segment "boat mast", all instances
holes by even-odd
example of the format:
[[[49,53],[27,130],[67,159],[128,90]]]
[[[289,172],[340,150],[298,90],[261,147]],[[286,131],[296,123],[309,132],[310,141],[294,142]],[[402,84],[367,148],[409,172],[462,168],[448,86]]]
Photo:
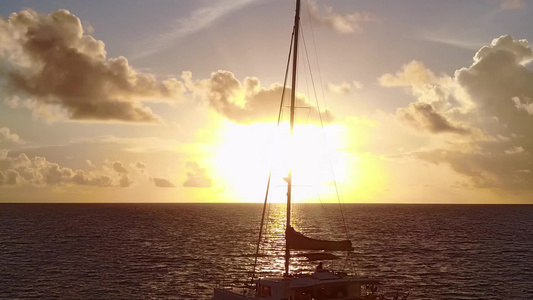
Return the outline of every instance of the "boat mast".
[[[296,0],[296,9],[293,33],[294,33],[293,58],[292,77],[291,94],[290,117],[290,133],[292,138],[294,128],[295,107],[296,89],[297,61],[298,49],[299,22],[300,18],[300,0]],[[287,200],[286,223],[286,233],[291,223],[291,202],[292,180],[292,171],[290,167],[289,169],[287,180]],[[290,251],[286,238],[285,265],[285,276],[289,276]]]

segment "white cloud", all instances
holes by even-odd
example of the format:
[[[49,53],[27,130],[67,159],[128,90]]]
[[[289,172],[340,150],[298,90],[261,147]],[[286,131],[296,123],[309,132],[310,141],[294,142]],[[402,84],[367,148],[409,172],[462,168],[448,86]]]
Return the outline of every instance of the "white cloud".
[[[0,143],[4,141],[12,142],[17,143],[21,143],[23,142],[21,138],[16,134],[11,132],[9,128],[5,127],[1,127],[0,130]]]

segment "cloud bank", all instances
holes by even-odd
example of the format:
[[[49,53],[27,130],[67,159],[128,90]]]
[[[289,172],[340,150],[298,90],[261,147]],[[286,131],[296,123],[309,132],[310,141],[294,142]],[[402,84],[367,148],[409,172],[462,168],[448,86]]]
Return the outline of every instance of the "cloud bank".
[[[93,172],[86,172],[82,170],[76,170],[60,166],[56,163],[50,162],[42,157],[35,157],[31,159],[26,156],[26,154],[22,153],[15,157],[8,156],[8,151],[4,149],[0,149],[0,185],[9,186],[17,186],[30,185],[43,187],[46,186],[57,186],[78,185],[100,187],[110,187],[117,186],[126,187],[130,185],[132,181],[126,176],[121,176],[117,179],[105,174],[97,174]]]
[[[135,71],[124,57],[107,58],[104,43],[85,33],[79,18],[64,9],[45,15],[28,9],[10,15],[8,19],[0,18],[0,80],[5,82],[2,87],[2,92],[12,106],[23,106],[31,109],[38,115],[46,119],[68,118],[74,120],[90,120],[136,122],[156,122],[160,119],[147,107],[142,105],[141,101],[166,101],[178,99],[183,92],[183,85],[176,78],[160,82],[152,75]]]
[[[431,135],[446,133],[467,137],[469,139],[451,140],[444,146],[434,149],[415,152],[412,156],[430,163],[448,165],[456,172],[468,179],[467,185],[482,188],[493,188],[514,191],[533,191],[533,131],[532,101],[533,97],[533,72],[527,68],[533,59],[533,52],[528,42],[506,35],[495,39],[488,45],[484,46],[475,54],[471,65],[456,70],[454,76],[437,76],[419,62],[411,62],[395,75],[385,74],[380,79],[380,83],[385,86],[397,86],[406,88],[418,100],[405,108],[398,109],[395,117],[420,132]]]

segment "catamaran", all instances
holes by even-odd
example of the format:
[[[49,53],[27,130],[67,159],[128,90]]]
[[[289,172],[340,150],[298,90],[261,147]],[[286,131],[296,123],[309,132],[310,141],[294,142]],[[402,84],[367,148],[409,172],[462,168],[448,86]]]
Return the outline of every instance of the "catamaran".
[[[337,272],[325,269],[321,261],[314,272],[303,273],[291,272],[291,251],[320,251],[322,252],[303,254],[311,261],[334,259],[339,257],[326,251],[354,251],[350,240],[333,241],[310,238],[295,230],[291,225],[292,171],[288,170],[288,176],[284,178],[287,187],[285,235],[284,273],[276,276],[257,278],[252,274],[252,284],[244,287],[215,287],[213,300],[238,300],[253,299],[276,300],[324,300],[328,299],[349,300],[392,299],[406,299],[408,295],[395,293],[389,297],[378,291],[379,281],[371,278],[349,275],[345,272]],[[292,54],[292,75],[290,102],[290,135],[294,132],[296,92],[296,82],[299,30],[300,32],[300,0],[296,0],[296,9],[289,58]],[[265,211],[268,195],[268,187],[267,190],[259,236],[260,240],[263,231]],[[259,247],[258,243],[254,262],[257,263]],[[290,63],[287,63],[286,80]],[[270,186],[270,175],[266,186]],[[278,116],[278,126],[280,120]]]

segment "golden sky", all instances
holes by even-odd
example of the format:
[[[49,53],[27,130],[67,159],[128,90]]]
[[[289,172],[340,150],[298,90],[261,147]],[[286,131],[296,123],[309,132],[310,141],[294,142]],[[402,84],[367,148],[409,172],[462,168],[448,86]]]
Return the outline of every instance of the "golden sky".
[[[285,201],[284,177],[293,169],[295,201],[336,202],[338,193],[342,202],[405,203],[533,203],[533,77],[531,39],[533,6],[525,1],[478,0],[449,3],[445,1],[302,1],[302,39],[297,90],[297,126],[293,138],[288,135],[286,108],[280,129],[275,126],[279,106],[293,20],[294,2],[281,0],[155,1],[120,0],[108,2],[66,1],[22,1],[3,3],[0,9],[0,202],[263,202],[269,170],[273,171],[272,201]]]

